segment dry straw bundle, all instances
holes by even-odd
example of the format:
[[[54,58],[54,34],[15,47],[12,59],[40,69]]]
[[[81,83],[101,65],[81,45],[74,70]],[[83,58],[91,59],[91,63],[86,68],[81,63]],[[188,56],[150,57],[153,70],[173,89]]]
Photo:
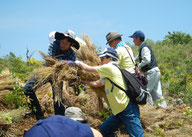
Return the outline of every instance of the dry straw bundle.
[[[35,89],[49,82],[51,83],[54,89],[53,89],[55,93],[55,101],[63,102],[62,101],[63,97],[64,98],[63,94],[63,90],[66,90],[65,87],[68,86],[68,81],[71,81],[75,79],[74,85],[78,85],[77,67],[73,67],[69,66],[67,62],[59,62],[56,60],[46,55],[40,51],[39,52],[45,61],[46,66],[34,71],[34,72],[32,75],[32,79],[34,79],[37,81],[35,85],[34,86]]]
[[[78,50],[74,50],[76,51],[76,56],[77,54],[78,59],[91,66],[97,66],[101,64],[100,58],[97,55],[96,45],[95,47],[94,43],[93,45],[88,35],[83,35],[83,38],[86,43],[87,46],[86,47],[84,46],[80,48],[82,49]],[[82,80],[91,81],[97,80],[99,79],[99,75],[98,74],[86,72],[80,69],[78,72],[79,75]],[[89,90],[91,90],[95,92],[95,93],[101,97],[105,97],[104,88],[105,87],[95,88],[89,87]]]
[[[11,74],[9,70],[7,69],[3,70],[0,74],[0,91],[3,90],[12,90],[13,88],[13,84],[15,81],[11,76]]]
[[[63,61],[60,62],[46,55],[40,51],[39,52],[45,61],[46,66],[34,71],[34,72],[31,77],[37,81],[34,87],[35,88],[37,88],[47,83],[47,82],[51,82],[55,92],[55,101],[60,101],[58,102],[62,103],[62,99],[65,99],[65,105],[70,106],[77,106],[84,110],[85,111],[90,111],[95,114],[97,110],[98,112],[98,103],[97,95],[101,96],[101,97],[105,96],[104,93],[104,87],[98,88],[91,88],[87,86],[86,93],[83,97],[77,96],[75,94],[75,90],[77,90],[80,83],[81,83],[81,79],[84,80],[88,80],[90,81],[99,79],[99,75],[94,73],[88,73],[84,71],[80,68],[76,66],[69,66],[68,62]],[[97,52],[95,47],[92,43],[88,35],[83,35],[83,37],[86,43],[86,46],[81,46],[80,50],[73,49],[75,52],[77,56],[78,60],[82,61],[87,64],[92,66],[96,66],[100,64],[100,60],[98,56],[97,57]]]

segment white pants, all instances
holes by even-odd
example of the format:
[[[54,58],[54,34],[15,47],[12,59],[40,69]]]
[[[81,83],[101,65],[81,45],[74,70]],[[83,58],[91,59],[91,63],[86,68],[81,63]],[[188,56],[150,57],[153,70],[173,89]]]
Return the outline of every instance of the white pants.
[[[161,86],[160,77],[161,74],[159,68],[157,67],[154,68],[146,72],[145,71],[145,76],[146,74],[148,82],[147,89],[147,90],[151,95],[154,102],[158,103],[158,106],[164,108],[168,107],[167,106],[166,102],[162,94],[162,90]],[[158,100],[159,102],[159,103],[157,102]]]

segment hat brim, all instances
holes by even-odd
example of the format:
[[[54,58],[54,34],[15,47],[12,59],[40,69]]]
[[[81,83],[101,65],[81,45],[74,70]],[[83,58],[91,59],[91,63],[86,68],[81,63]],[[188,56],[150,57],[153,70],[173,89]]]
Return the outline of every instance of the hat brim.
[[[118,59],[119,58],[114,56],[114,55],[107,53],[98,53],[97,56],[99,56],[101,58],[108,56],[114,58],[114,59]]]
[[[97,56],[101,58],[106,56],[106,54],[99,54],[98,52]]]
[[[123,36],[119,34],[117,35],[108,41],[107,41],[106,45],[111,41],[117,38]]]
[[[75,118],[70,118],[81,123],[87,124],[89,121],[87,119]]]
[[[80,46],[78,41],[72,38],[71,36],[64,33],[64,36],[72,39],[74,44],[73,46],[78,50]]]
[[[80,47],[79,43],[75,40],[73,38],[74,42],[74,47],[78,50]]]
[[[135,36],[132,35],[128,37],[132,38]]]
[[[76,121],[84,121],[84,119],[82,118],[70,118]]]

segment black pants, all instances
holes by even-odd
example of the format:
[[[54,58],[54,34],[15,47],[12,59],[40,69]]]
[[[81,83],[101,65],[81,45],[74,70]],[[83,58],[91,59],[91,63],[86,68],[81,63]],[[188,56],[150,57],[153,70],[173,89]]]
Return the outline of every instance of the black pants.
[[[34,90],[33,89],[34,84],[35,86],[36,81],[34,79],[30,79],[24,87],[25,92],[24,90],[24,92],[27,97],[28,95],[31,100],[30,108],[32,109],[32,113],[33,112],[37,115],[41,115],[42,117],[43,113],[43,112],[40,105]],[[64,115],[65,113],[65,107],[60,103],[59,105],[59,103],[54,101],[54,109],[55,115]],[[55,97],[55,96],[53,87],[52,85],[53,96],[53,101]],[[34,112],[34,107],[37,110],[35,111]],[[51,86],[52,84],[52,83],[50,80]],[[63,102],[64,104],[64,100],[62,100]]]

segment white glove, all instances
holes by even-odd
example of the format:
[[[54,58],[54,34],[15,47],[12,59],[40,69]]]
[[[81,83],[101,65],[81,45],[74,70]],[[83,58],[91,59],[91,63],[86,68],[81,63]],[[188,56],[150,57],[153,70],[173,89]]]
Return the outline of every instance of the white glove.
[[[78,66],[83,62],[77,60],[78,61],[73,62]]]

